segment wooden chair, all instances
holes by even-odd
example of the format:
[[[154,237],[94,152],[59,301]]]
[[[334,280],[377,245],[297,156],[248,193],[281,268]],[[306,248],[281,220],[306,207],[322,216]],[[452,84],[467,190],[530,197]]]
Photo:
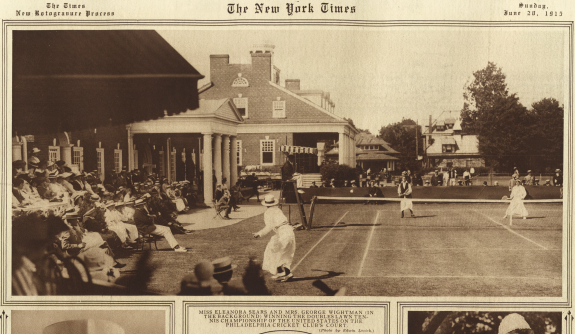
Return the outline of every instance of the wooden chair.
[[[141,234],[143,233],[139,233],[139,238],[138,238],[136,246],[136,250],[144,250],[145,244],[147,243],[149,247],[150,251],[152,249],[151,245],[154,244],[156,250],[158,250],[157,244],[157,240],[158,241],[164,238],[162,237],[147,233]]]
[[[219,203],[215,200],[212,200],[212,204],[216,213],[214,217],[212,218],[215,218],[219,216],[222,219],[224,219],[223,215],[222,217],[222,212],[226,212],[225,211],[228,207],[228,205],[224,205],[218,204]]]

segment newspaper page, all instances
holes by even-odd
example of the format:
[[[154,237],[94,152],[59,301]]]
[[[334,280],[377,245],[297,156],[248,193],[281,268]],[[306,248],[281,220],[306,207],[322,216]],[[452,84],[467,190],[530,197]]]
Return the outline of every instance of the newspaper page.
[[[429,334],[572,334],[573,314],[573,54],[574,2],[565,0],[545,2],[504,1],[266,1],[43,1],[3,1],[2,6],[2,82],[1,209],[0,333],[148,333],[315,334],[330,333]]]

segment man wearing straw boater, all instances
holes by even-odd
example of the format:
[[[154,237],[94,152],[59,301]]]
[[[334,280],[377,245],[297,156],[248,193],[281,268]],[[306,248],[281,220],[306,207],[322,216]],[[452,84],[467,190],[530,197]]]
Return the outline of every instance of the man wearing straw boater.
[[[406,176],[404,175],[401,182],[398,187],[398,193],[401,200],[401,218],[404,218],[404,211],[409,210],[412,218],[416,218],[413,212],[412,194],[411,196],[412,190],[411,185],[407,181]]]
[[[274,233],[267,245],[264,254],[262,269],[268,271],[273,274],[272,278],[284,282],[289,280],[294,276],[290,269],[294,257],[296,246],[295,237],[293,228],[289,223],[287,217],[283,214],[282,210],[278,208],[279,200],[272,195],[266,195],[262,205],[267,207],[264,216],[265,228],[253,234],[254,238],[259,238],[273,231]]]

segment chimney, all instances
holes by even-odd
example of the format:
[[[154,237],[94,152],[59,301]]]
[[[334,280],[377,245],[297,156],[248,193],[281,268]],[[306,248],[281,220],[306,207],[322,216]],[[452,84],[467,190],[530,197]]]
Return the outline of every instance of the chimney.
[[[221,73],[227,69],[229,65],[229,55],[223,54],[218,54],[216,55],[210,55],[210,77],[212,81],[220,77],[219,73]]]
[[[299,91],[300,89],[300,79],[285,79],[285,88],[291,91]]]

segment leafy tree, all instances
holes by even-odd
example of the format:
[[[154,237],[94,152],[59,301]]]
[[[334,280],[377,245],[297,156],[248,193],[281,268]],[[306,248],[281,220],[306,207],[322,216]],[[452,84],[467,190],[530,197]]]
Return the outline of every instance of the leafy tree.
[[[563,156],[564,132],[564,107],[560,106],[558,101],[553,98],[545,98],[532,104],[532,112],[534,119],[534,123],[532,136],[536,139],[532,147],[535,155],[539,155],[536,159],[532,159],[533,169],[537,168],[541,171],[548,169],[562,168]]]
[[[423,142],[421,128],[412,119],[404,119],[400,122],[390,124],[381,128],[378,137],[389,143],[391,147],[400,152],[399,159],[399,169],[402,170],[410,169],[412,171],[419,170],[421,167],[420,161],[417,161],[416,148],[416,130],[417,132],[417,137],[419,141],[418,146],[418,155],[421,155],[423,151]]]
[[[487,67],[473,73],[474,80],[466,85],[463,95],[464,99],[464,106],[461,112],[461,121],[463,130],[469,134],[477,134],[477,122],[482,116],[485,111],[493,109],[496,98],[508,97],[508,91],[505,81],[506,77],[501,68],[498,68],[494,62],[488,62]]]

